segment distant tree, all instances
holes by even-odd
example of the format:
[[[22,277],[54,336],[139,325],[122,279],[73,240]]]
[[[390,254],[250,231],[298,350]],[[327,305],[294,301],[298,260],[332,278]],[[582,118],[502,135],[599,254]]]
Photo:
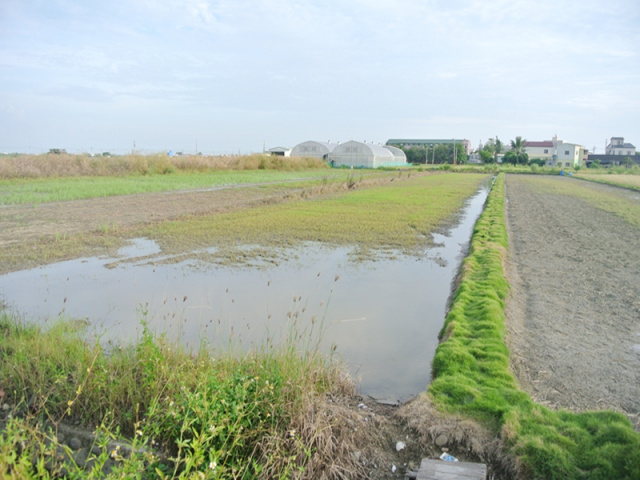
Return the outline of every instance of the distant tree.
[[[495,159],[493,153],[483,148],[479,152],[480,157],[482,162],[485,164],[490,164],[495,162]]]
[[[627,168],[631,168],[634,164],[634,162],[631,157],[628,156],[623,159],[623,165]]]
[[[545,160],[540,158],[534,158],[529,160],[529,165],[537,165],[541,167],[545,166]]]
[[[397,145],[396,146],[404,151],[407,158],[407,162],[412,164],[417,163],[438,164],[453,163],[454,159],[454,144],[439,144],[432,146],[414,146],[408,147]],[[458,164],[466,163],[468,159],[466,152],[462,144],[455,144],[455,157]]]
[[[434,157],[434,163],[439,164],[452,164],[454,156],[454,146],[451,144],[439,144],[434,147],[435,152]],[[461,146],[458,146],[457,149],[461,149]]]
[[[401,145],[394,145],[404,151],[407,158],[407,162],[411,164],[417,164],[421,163],[424,164],[426,155],[424,147],[415,146],[408,147]]]
[[[503,163],[508,163],[514,165],[518,164],[518,158],[514,151],[513,150],[509,150],[504,154],[503,159]]]
[[[494,156],[496,163],[498,155],[504,151],[504,146],[501,140],[496,136],[496,138],[494,144]]]
[[[522,165],[526,165],[528,162],[528,154],[524,151],[526,150],[525,145],[526,141],[521,136],[517,136],[514,140],[511,141],[511,150],[515,155],[516,159],[516,163]]]
[[[516,154],[517,155],[524,153],[525,153],[526,148],[525,147],[526,140],[522,139],[522,136],[518,136],[514,139],[516,140],[511,140],[511,148]]]

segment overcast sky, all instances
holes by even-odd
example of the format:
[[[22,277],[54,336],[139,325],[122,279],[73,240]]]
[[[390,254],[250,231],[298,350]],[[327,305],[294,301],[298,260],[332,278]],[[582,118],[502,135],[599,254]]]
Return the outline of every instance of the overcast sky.
[[[130,152],[134,147],[142,152],[175,151],[213,153],[249,153],[276,146],[292,146],[305,140],[386,142],[389,138],[467,138],[475,146],[495,136],[506,142],[520,135],[529,140],[562,139],[604,153],[605,139],[619,135],[640,148],[640,1],[634,0],[42,0],[0,0],[0,152],[42,152],[61,147],[71,152]]]

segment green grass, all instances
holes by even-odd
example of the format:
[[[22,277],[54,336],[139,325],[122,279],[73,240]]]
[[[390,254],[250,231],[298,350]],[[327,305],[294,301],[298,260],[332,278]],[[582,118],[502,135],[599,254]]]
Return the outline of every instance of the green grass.
[[[14,478],[48,478],[67,470],[73,478],[103,478],[100,466],[115,458],[115,470],[110,478],[138,478],[145,471],[148,478],[247,478],[315,478],[303,473],[322,462],[329,470],[336,464],[348,475],[360,476],[356,460],[348,458],[337,459],[341,446],[332,443],[339,434],[335,419],[328,418],[314,425],[309,424],[310,414],[325,400],[325,395],[336,396],[354,392],[352,384],[345,380],[340,367],[313,348],[302,354],[299,342],[313,340],[313,334],[292,325],[291,336],[280,344],[264,345],[260,350],[239,355],[232,350],[217,353],[203,345],[194,353],[149,332],[142,312],[143,333],[135,343],[105,351],[98,343],[84,341],[83,322],[62,319],[46,329],[25,325],[4,311],[0,317],[0,385],[16,409],[0,438],[0,477],[10,475]],[[130,438],[137,453],[125,455],[116,450],[91,454],[98,466],[97,471],[84,470],[72,460],[65,463],[53,461],[63,448],[56,440],[55,430],[47,430],[44,420],[54,427],[62,421],[96,426],[96,433],[107,442],[112,438]],[[155,456],[140,446],[163,454]],[[29,402],[31,413],[25,409]]]
[[[227,186],[239,186],[257,183],[281,183],[299,180],[302,185],[305,180],[310,181],[325,178],[330,181],[345,181],[349,172],[337,170],[317,170],[291,171],[261,170],[249,171],[181,172],[164,175],[144,175],[113,177],[75,177],[24,179],[0,180],[0,205],[34,204],[111,196],[212,188]]]
[[[640,479],[640,437],[625,416],[611,411],[575,413],[552,410],[534,403],[528,395],[520,391],[509,367],[509,352],[504,343],[504,303],[508,290],[502,264],[507,242],[504,214],[504,182],[501,174],[489,197],[485,211],[477,222],[472,238],[470,253],[463,263],[460,282],[441,333],[442,342],[437,349],[433,362],[433,379],[428,391],[434,402],[444,411],[463,414],[478,420],[500,436],[504,446],[520,460],[520,471],[526,478],[547,479]]]
[[[328,198],[324,197],[293,200],[280,204],[253,208],[226,214],[219,214],[166,222],[135,233],[159,240],[165,250],[172,251],[179,249],[188,251],[199,247],[245,245],[287,246],[299,242],[313,241],[333,244],[356,245],[362,248],[380,248],[411,249],[426,245],[430,240],[430,233],[459,210],[463,203],[477,188],[487,175],[462,175],[449,173],[436,175],[406,177],[400,181],[381,186],[335,194]]]

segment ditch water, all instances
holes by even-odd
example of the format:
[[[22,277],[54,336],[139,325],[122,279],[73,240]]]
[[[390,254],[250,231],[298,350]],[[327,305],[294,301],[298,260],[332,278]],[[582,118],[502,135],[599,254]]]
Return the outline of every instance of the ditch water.
[[[490,186],[488,181],[466,203],[459,217],[460,221],[445,234],[433,234],[437,246],[428,250],[423,258],[399,255],[391,259],[354,263],[351,258],[354,249],[309,244],[290,252],[290,260],[262,268],[225,268],[200,264],[192,260],[168,264],[148,261],[161,253],[155,242],[139,238],[118,252],[118,258],[82,258],[0,276],[0,299],[24,319],[47,324],[60,316],[86,320],[92,334],[99,335],[102,342],[129,343],[140,337],[143,317],[153,331],[195,348],[205,341],[213,349],[246,348],[275,344],[288,336],[301,335],[300,348],[316,348],[328,354],[335,346],[335,354],[344,360],[361,393],[385,402],[402,402],[425,390],[430,380],[431,361],[438,343],[438,334],[443,325],[453,280],[465,255],[474,224],[482,211]]]

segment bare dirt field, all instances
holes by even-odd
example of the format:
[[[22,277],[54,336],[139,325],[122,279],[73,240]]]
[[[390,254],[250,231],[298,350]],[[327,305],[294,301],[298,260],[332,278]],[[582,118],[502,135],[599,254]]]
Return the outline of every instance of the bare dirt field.
[[[512,365],[522,388],[541,404],[578,411],[611,408],[627,415],[638,430],[640,423],[640,266],[639,229],[613,214],[601,210],[573,196],[550,193],[548,183],[544,195],[536,190],[542,177],[508,175],[506,179],[507,219],[509,234],[509,257],[507,273],[511,288],[507,308],[508,344],[512,353]],[[544,182],[580,182],[581,186],[601,192],[633,199],[626,190],[564,177],[547,177]]]

